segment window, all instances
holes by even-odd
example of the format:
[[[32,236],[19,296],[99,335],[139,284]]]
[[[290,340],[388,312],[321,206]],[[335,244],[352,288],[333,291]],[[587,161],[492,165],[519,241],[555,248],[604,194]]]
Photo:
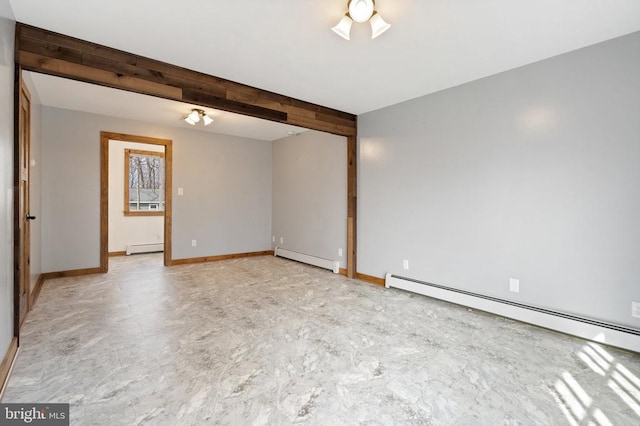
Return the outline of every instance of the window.
[[[159,216],[164,215],[164,203],[165,189],[164,180],[165,174],[164,153],[159,152],[125,149],[125,181],[124,212],[125,216]]]

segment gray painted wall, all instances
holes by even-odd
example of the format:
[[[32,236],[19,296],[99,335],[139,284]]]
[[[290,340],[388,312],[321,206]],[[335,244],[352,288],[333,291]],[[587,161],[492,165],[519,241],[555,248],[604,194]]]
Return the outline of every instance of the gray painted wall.
[[[14,37],[15,23],[8,0],[0,0],[0,118],[0,169],[0,313],[0,358],[4,356],[13,336],[13,212],[13,138],[14,134],[13,123],[14,113],[13,109],[14,61]]]
[[[358,271],[378,276],[391,272],[422,280],[636,327],[640,327],[640,320],[630,317],[631,300],[640,301],[640,94],[640,32],[360,116],[359,125]],[[520,279],[520,293],[508,292],[509,277]],[[402,259],[408,259],[410,270],[403,270]]]
[[[99,136],[101,130],[173,139],[173,258],[177,259],[266,250],[270,249],[271,206],[271,144],[264,141],[212,134],[206,132],[169,127],[93,114],[48,107],[42,107],[42,217],[42,260],[43,272],[59,271],[95,267],[99,265]],[[184,188],[184,196],[178,196],[178,187]],[[197,247],[190,247],[193,239],[197,240]]]
[[[265,141],[220,135],[214,137],[204,132],[184,131],[189,135],[196,133],[198,137],[190,137],[187,143],[174,142],[174,233],[173,246],[175,259],[215,255],[270,250],[270,240],[272,203],[271,196],[271,144]],[[177,187],[184,187],[184,196],[177,196]],[[196,239],[199,244],[196,248],[191,247],[191,239]]]
[[[346,138],[310,130],[295,136],[288,137],[273,142],[273,222],[272,232],[276,239],[273,245],[333,260],[339,260],[342,268],[346,268],[347,166]],[[343,249],[341,257],[338,253],[339,248]],[[280,243],[280,237],[284,238],[284,244]]]
[[[41,173],[41,113],[42,107],[33,83],[27,72],[23,76],[23,81],[30,93],[31,97],[31,118],[30,141],[30,174],[29,178],[30,190],[30,211],[31,215],[36,216],[36,220],[30,222],[30,292],[34,290],[38,279],[41,273]]]

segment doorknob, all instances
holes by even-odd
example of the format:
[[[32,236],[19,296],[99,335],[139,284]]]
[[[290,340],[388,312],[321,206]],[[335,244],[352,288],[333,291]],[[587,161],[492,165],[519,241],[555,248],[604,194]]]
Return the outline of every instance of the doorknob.
[[[36,216],[33,216],[29,214],[27,214],[26,217],[27,220],[35,220],[36,218]]]

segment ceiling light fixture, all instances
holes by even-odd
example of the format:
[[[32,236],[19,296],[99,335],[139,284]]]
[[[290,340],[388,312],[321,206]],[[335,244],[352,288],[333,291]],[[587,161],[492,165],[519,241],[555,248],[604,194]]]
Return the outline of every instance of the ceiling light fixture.
[[[386,22],[375,9],[375,0],[349,0],[347,5],[348,11],[332,29],[335,33],[347,40],[350,40],[350,32],[353,22],[362,23],[369,21],[372,29],[372,39],[374,39],[389,29],[391,25]]]
[[[203,110],[199,109],[192,109],[190,113],[182,118],[186,122],[191,125],[195,125],[202,119],[204,125],[207,126],[213,122],[214,120],[206,114]]]

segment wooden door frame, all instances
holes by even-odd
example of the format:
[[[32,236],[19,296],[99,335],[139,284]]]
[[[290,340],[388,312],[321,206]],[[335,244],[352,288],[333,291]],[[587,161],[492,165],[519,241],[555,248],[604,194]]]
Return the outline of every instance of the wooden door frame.
[[[19,339],[19,333],[22,323],[20,319],[21,291],[22,278],[27,281],[24,283],[27,292],[25,301],[26,305],[25,318],[31,307],[30,302],[31,285],[30,280],[30,271],[25,277],[23,272],[29,262],[25,260],[25,265],[21,265],[21,254],[27,247],[30,251],[30,242],[25,239],[24,246],[21,242],[21,221],[25,220],[25,226],[29,225],[27,220],[22,216],[20,209],[21,193],[20,186],[22,165],[20,163],[21,135],[21,127],[22,95],[24,94],[30,103],[31,96],[22,78],[21,68],[16,64],[14,71],[14,100],[15,104],[14,113],[14,171],[13,175],[14,181],[13,199],[14,225],[13,229],[14,235],[13,269],[14,291],[14,336]],[[25,217],[29,212],[29,205],[25,205]],[[27,132],[30,134],[31,123],[29,119]],[[30,157],[30,147],[28,145],[26,155]],[[29,157],[27,160],[27,173],[29,173]],[[30,178],[27,178],[27,191],[29,191],[28,183]],[[27,142],[30,146],[30,135]]]
[[[164,266],[171,266],[172,262],[172,140],[112,132],[102,131],[100,135],[100,268],[100,272],[104,273],[108,272],[108,249],[109,227],[109,147],[110,141],[132,142],[164,146],[165,166],[165,203],[164,226]]]

